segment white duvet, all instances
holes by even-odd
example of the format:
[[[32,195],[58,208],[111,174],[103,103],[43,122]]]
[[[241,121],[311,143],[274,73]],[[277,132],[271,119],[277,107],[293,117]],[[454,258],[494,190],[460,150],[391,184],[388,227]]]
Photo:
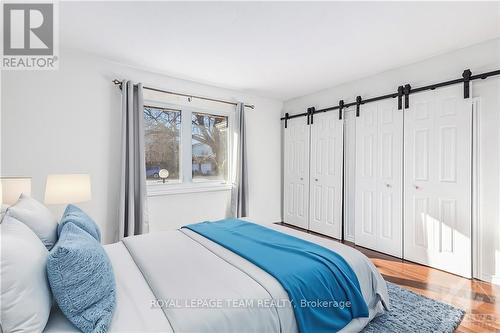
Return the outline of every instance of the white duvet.
[[[176,231],[160,232],[126,238],[121,242],[105,246],[113,266],[117,287],[117,305],[111,327],[112,332],[212,332],[216,333],[233,332],[299,332],[286,292],[275,278],[253,264],[213,242],[189,230],[182,229]],[[269,225],[268,227],[327,247],[344,257],[356,274],[370,312],[369,318],[358,318],[351,321],[341,332],[358,332],[372,319],[383,312],[389,305],[388,296],[385,282],[370,260],[357,250],[331,240],[277,225]],[[55,307],[44,332],[79,332]]]

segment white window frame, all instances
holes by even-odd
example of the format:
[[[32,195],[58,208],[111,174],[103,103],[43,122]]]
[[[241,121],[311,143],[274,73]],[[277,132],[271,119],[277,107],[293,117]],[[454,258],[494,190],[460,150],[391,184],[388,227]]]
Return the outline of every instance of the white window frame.
[[[148,196],[157,196],[174,194],[217,191],[226,191],[232,188],[233,153],[234,131],[234,111],[229,110],[225,111],[221,110],[195,107],[155,101],[153,100],[144,100],[144,105],[153,107],[180,110],[181,114],[181,122],[179,156],[179,180],[168,180],[164,183],[160,180],[147,180],[147,188]],[[215,180],[193,179],[192,176],[192,113],[204,113],[209,115],[224,116],[228,117],[228,128],[226,156],[228,162],[228,166],[226,180]]]

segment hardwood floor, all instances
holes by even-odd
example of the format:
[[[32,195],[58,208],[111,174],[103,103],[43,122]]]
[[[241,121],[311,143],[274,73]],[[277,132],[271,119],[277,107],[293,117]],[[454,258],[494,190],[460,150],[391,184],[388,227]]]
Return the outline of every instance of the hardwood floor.
[[[425,266],[395,258],[381,253],[360,247],[345,241],[344,244],[354,247],[371,259],[386,280],[397,284],[414,292],[455,306],[464,309],[466,313],[460,325],[455,332],[461,333],[478,332],[500,332],[500,286],[495,285],[477,280],[471,280]],[[286,224],[281,224],[295,229],[306,231]],[[319,235],[323,237],[330,238],[326,236]]]
[[[370,258],[386,280],[392,282],[417,293],[455,306],[465,310],[466,314],[456,332],[500,332],[500,287],[495,285],[477,280],[470,280],[435,269],[399,259],[350,244],[359,250]]]

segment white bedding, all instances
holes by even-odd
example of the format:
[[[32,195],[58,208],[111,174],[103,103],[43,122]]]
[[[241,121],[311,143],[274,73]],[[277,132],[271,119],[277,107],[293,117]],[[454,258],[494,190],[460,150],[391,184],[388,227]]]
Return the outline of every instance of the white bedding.
[[[113,320],[110,330],[114,332],[173,332],[171,327],[162,310],[149,307],[151,300],[155,298],[152,292],[123,243],[119,242],[104,246],[112,263],[115,276],[116,288],[117,305],[114,313]],[[44,332],[80,332],[64,316],[57,307],[54,306],[48,322]]]
[[[253,264],[213,242],[189,230],[161,232],[126,238],[122,242],[104,246],[113,265],[117,286],[117,306],[111,328],[113,332],[277,332],[298,332],[292,308],[285,301],[289,299],[285,291],[276,279]],[[267,227],[317,243],[333,250],[345,258],[357,275],[366,302],[370,311],[370,318],[355,318],[341,332],[358,332],[374,317],[384,311],[384,305],[388,306],[388,297],[385,282],[369,259],[356,250],[334,241],[277,225]],[[78,332],[59,311],[53,311],[44,332]],[[262,306],[262,304],[271,305],[273,300],[280,300],[282,306]],[[152,304],[156,299],[164,302]],[[202,302],[201,307],[192,302]],[[247,306],[238,300],[245,300]]]

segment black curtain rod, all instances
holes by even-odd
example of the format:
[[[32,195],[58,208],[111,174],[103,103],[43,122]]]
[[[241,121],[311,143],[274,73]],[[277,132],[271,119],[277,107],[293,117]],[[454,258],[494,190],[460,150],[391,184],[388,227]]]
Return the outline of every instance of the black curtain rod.
[[[238,103],[223,100],[193,95],[174,92],[151,87],[143,86],[143,89],[170,94],[184,97],[193,98],[204,100],[232,105],[236,106],[237,104]],[[122,83],[123,82],[116,79],[111,82],[117,85],[121,90],[122,88]],[[252,109],[256,109],[254,105],[245,104],[244,107]]]
[[[325,108],[316,110],[310,107],[307,112],[291,115],[287,115],[279,119],[286,120],[304,116],[308,116],[318,113],[344,109],[353,106],[357,106],[372,102],[383,100],[385,99],[401,97],[405,96],[405,103],[407,103],[408,95],[416,93],[456,84],[464,83],[464,97],[468,99],[468,83],[473,80],[481,79],[485,79],[492,76],[500,75],[500,70],[491,71],[475,75],[471,75],[470,70],[465,70],[462,78],[416,88],[412,88],[409,84],[398,87],[398,92],[379,96],[363,100],[359,95],[356,99],[356,102],[347,103],[340,105]],[[357,111],[357,116],[358,114],[359,108]]]

